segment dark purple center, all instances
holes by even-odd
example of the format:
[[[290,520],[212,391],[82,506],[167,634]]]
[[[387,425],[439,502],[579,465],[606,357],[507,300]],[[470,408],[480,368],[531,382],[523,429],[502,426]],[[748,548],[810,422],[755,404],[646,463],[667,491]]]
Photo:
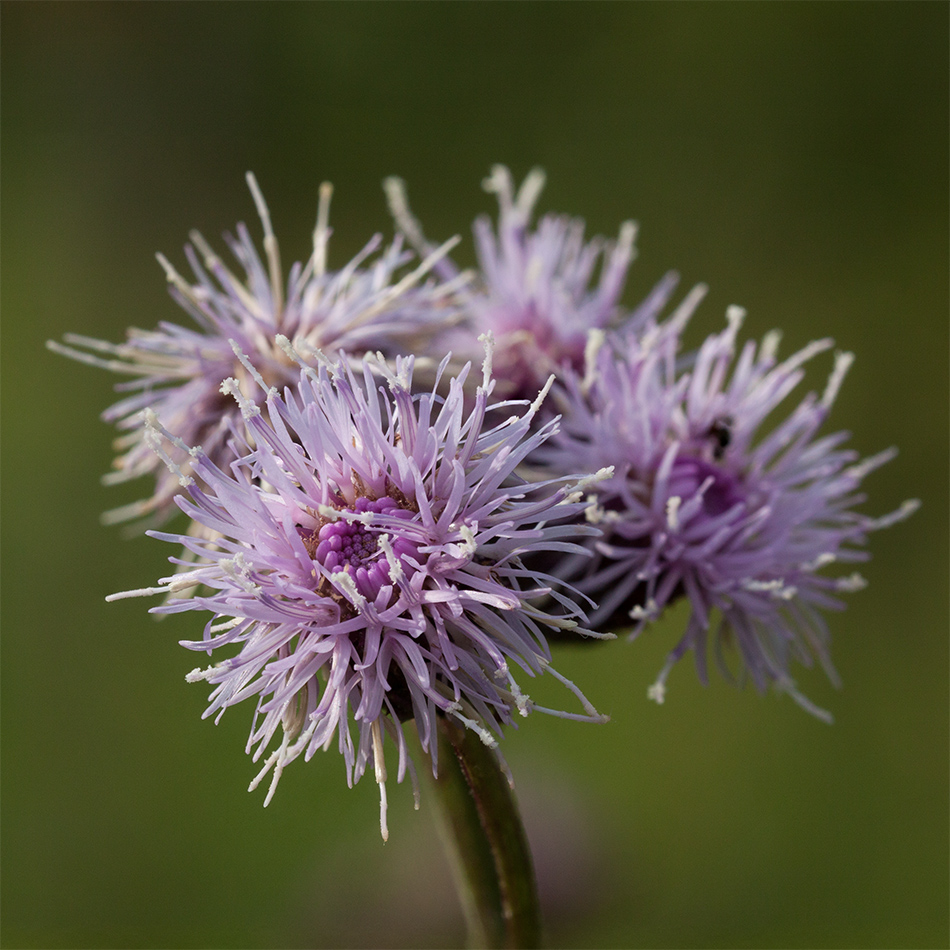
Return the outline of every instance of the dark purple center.
[[[681,456],[674,462],[670,478],[669,496],[678,496],[685,501],[693,497],[708,480],[712,479],[705,489],[703,496],[703,512],[710,516],[718,516],[745,498],[741,484],[735,475],[703,459],[692,456]]]
[[[370,527],[360,522],[340,520],[325,523],[318,531],[312,556],[329,574],[346,573],[352,577],[360,594],[373,601],[382,587],[394,585],[393,567],[380,540],[384,534],[389,538],[389,547],[396,561],[396,573],[405,576],[412,568],[405,562],[406,556],[419,562],[419,553],[414,543],[394,533],[391,524]],[[351,510],[360,513],[374,513],[404,520],[413,517],[413,512],[400,507],[395,499],[385,496],[375,500],[359,497]]]
[[[507,395],[513,398],[534,399],[552,368],[569,366],[578,372],[583,371],[586,334],[562,335],[543,314],[539,313],[535,304],[531,302],[524,307],[512,308],[500,312],[504,315],[498,319],[498,325],[504,328],[504,344],[496,350],[494,360],[497,378],[505,381]],[[525,334],[521,339],[518,330]]]

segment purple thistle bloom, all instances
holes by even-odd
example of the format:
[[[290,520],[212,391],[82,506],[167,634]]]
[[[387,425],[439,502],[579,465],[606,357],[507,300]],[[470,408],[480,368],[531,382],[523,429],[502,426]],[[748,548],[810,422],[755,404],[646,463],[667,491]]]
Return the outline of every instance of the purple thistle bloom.
[[[839,595],[865,586],[861,575],[828,576],[820,571],[829,565],[867,560],[867,534],[906,518],[918,505],[913,500],[885,517],[873,518],[853,510],[865,497],[857,492],[865,475],[895,456],[893,448],[861,461],[855,452],[842,448],[848,433],[818,435],[853,356],[839,353],[823,396],[809,395],[768,434],[761,433],[763,423],[803,378],[802,364],[832,345],[830,339],[816,342],[779,364],[775,357],[779,335],[769,334],[758,347],[750,340],[736,353],[736,336],[744,314],[740,308],[730,308],[726,330],[709,338],[683,369],[676,353],[686,313],[639,336],[618,335],[591,353],[586,375],[569,374],[563,389],[554,391],[563,413],[560,432],[534,455],[550,474],[578,466],[614,466],[614,475],[599,484],[586,518],[604,527],[604,538],[587,540],[594,559],[564,558],[556,572],[598,602],[590,621],[601,628],[635,623],[633,636],[673,601],[685,595],[691,608],[689,623],[648,695],[662,703],[667,676],[678,658],[692,648],[701,680],[707,682],[706,645],[712,633],[717,661],[726,678],[732,679],[722,647],[735,645],[745,671],[760,691],[772,682],[821,719],[831,718],[799,694],[789,672],[792,658],[808,666],[816,657],[834,683],[838,681],[828,654],[828,629],[819,611],[844,607]],[[713,628],[713,611],[721,618]]]
[[[287,763],[338,742],[350,785],[360,778],[371,758],[381,795],[381,829],[386,838],[384,734],[398,747],[398,781],[410,766],[400,723],[412,717],[436,770],[436,715],[454,716],[492,746],[503,725],[534,709],[580,720],[603,721],[576,687],[551,668],[545,629],[590,635],[582,609],[548,578],[524,567],[522,557],[543,549],[572,553],[597,529],[578,524],[589,479],[526,483],[514,473],[521,460],[552,434],[555,423],[531,432],[539,402],[491,427],[484,420],[492,390],[489,359],[470,414],[463,407],[463,385],[469,367],[447,382],[447,396],[412,392],[413,359],[397,359],[394,372],[384,361],[367,358],[360,376],[345,361],[304,371],[282,396],[243,361],[267,396],[262,406],[242,395],[236,378],[225,385],[240,404],[245,425],[231,425],[235,460],[226,473],[199,448],[188,449],[151,416],[146,436],[186,488],[176,501],[186,514],[216,539],[152,532],[152,536],[180,544],[201,560],[199,566],[160,581],[160,586],[108,598],[180,592],[199,586],[202,592],[151,609],[155,612],[211,611],[203,639],[183,645],[210,655],[232,647],[233,655],[187,677],[214,685],[206,717],[255,696],[258,708],[246,749],[258,760],[281,733],[251,788],[272,770],[268,803]],[[577,694],[585,712],[568,714],[537,706],[518,688],[515,667],[531,676],[548,671]],[[168,442],[189,453],[191,477],[168,455]],[[286,338],[278,338],[289,358],[295,354]]]
[[[497,164],[483,186],[498,197],[499,209],[497,228],[486,215],[477,219],[473,227],[479,268],[478,277],[464,295],[467,322],[450,333],[448,347],[471,356],[482,333],[491,333],[497,343],[495,362],[501,396],[532,399],[551,374],[559,375],[564,369],[583,370],[585,347],[589,331],[626,323],[637,326],[659,313],[676,287],[677,275],[670,272],[633,314],[624,313],[619,304],[628,269],[634,257],[635,224],[629,220],[622,225],[616,243],[597,236],[585,243],[583,220],[550,214],[543,216],[533,230],[530,225],[533,209],[545,181],[544,172],[534,168],[516,192],[508,168]],[[385,184],[392,212],[399,226],[421,254],[433,249],[409,209],[402,180],[390,177]],[[436,265],[445,278],[457,273],[447,258]]]
[[[457,318],[456,294],[468,275],[443,283],[430,276],[432,265],[458,241],[450,240],[409,273],[404,266],[412,259],[400,236],[385,250],[378,234],[340,271],[327,271],[328,215],[332,186],[322,184],[312,255],[306,264],[293,264],[284,287],[278,246],[266,204],[252,174],[246,176],[263,226],[265,260],[261,259],[246,226],[238,224],[237,238],[225,238],[244,275],[238,276],[225,265],[199,233],[192,231],[185,253],[197,282],[189,284],[161,254],[157,257],[167,275],[172,296],[194,321],[194,328],[163,321],[156,330],[129,329],[126,342],[114,344],[74,334],[65,336],[66,346],[50,340],[50,350],[132,378],[115,389],[129,394],[102,414],[122,432],[114,444],[119,454],[104,481],[114,484],[149,475],[157,479],[153,496],[107,513],[103,519],[112,523],[140,517],[159,524],[174,512],[173,498],[179,491],[177,480],[154,455],[145,438],[144,410],[153,409],[162,423],[190,445],[201,444],[209,457],[221,466],[229,461],[227,445],[231,421],[240,417],[234,401],[221,393],[221,384],[233,375],[240,379],[245,396],[259,402],[265,393],[243,369],[232,344],[249,356],[268,385],[283,386],[296,380],[298,369],[275,343],[277,333],[289,337],[300,353],[347,351],[350,355],[379,351],[389,356],[414,352],[423,338]]]

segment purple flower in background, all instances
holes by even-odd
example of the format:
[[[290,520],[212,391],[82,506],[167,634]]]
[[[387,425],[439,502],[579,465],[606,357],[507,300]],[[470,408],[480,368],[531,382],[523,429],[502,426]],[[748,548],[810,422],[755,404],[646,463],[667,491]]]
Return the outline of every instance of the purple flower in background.
[[[490,332],[498,344],[494,363],[501,396],[532,399],[552,373],[556,375],[566,368],[582,371],[589,331],[625,323],[636,326],[660,312],[676,286],[677,276],[670,272],[632,315],[621,311],[620,299],[634,251],[635,224],[624,222],[615,243],[599,237],[584,241],[584,221],[561,215],[546,214],[532,230],[531,213],[546,179],[541,169],[532,170],[516,193],[509,169],[497,164],[483,186],[498,197],[499,210],[497,227],[485,215],[475,221],[474,232],[479,274],[464,296],[467,321],[450,333],[448,346],[456,352],[472,353],[481,334]],[[429,253],[433,248],[409,210],[402,181],[391,177],[385,185],[396,223],[421,253]],[[447,279],[457,272],[446,258],[436,266]]]
[[[549,473],[614,465],[614,475],[599,484],[586,517],[604,529],[603,540],[588,539],[592,560],[566,556],[556,571],[597,602],[590,621],[602,629],[634,623],[634,635],[674,600],[685,596],[691,609],[687,627],[648,695],[662,703],[667,677],[676,660],[692,648],[700,677],[705,683],[707,642],[712,635],[719,668],[732,680],[723,647],[736,647],[742,667],[760,691],[770,683],[790,693],[806,710],[830,718],[799,694],[789,672],[792,659],[809,666],[816,657],[834,682],[837,678],[828,655],[828,631],[820,610],[842,608],[841,595],[865,586],[858,573],[829,576],[825,567],[867,560],[867,534],[907,517],[918,505],[910,501],[888,516],[873,518],[853,510],[865,499],[858,491],[864,476],[894,456],[893,448],[863,460],[843,447],[848,433],[818,435],[853,356],[839,353],[823,395],[808,394],[771,432],[763,432],[763,423],[803,378],[802,364],[832,345],[830,340],[817,341],[779,364],[775,358],[779,335],[769,334],[758,347],[750,340],[736,354],[736,337],[744,311],[730,307],[727,329],[711,337],[685,363],[677,354],[683,318],[654,327],[640,336],[625,335],[606,340],[597,352],[591,347],[586,375],[570,374],[563,389],[554,392],[564,414],[560,433],[534,454]]]
[[[418,394],[412,392],[413,360],[398,359],[394,368],[368,357],[360,375],[345,362],[302,371],[298,385],[278,395],[246,360],[243,366],[267,396],[261,405],[243,395],[237,378],[224,384],[240,404],[245,424],[231,424],[234,461],[225,472],[199,448],[188,449],[152,416],[146,436],[186,488],[177,504],[216,539],[152,532],[153,536],[181,544],[201,560],[200,566],[162,580],[159,587],[115,595],[111,598],[201,589],[195,596],[153,608],[158,613],[210,611],[203,639],[184,645],[211,655],[232,654],[187,678],[213,684],[208,716],[249,698],[258,704],[246,751],[267,758],[251,789],[271,770],[270,800],[285,765],[302,754],[307,759],[336,740],[352,785],[371,761],[381,790],[381,830],[386,837],[384,736],[396,743],[400,782],[410,764],[400,723],[411,718],[436,770],[436,715],[455,717],[492,746],[503,725],[535,708],[573,719],[602,720],[580,691],[551,668],[546,629],[589,635],[583,611],[551,579],[525,568],[521,558],[539,550],[573,553],[597,529],[578,524],[589,479],[526,483],[514,473],[521,460],[550,436],[555,424],[531,431],[539,401],[493,426],[485,423],[492,383],[488,358],[472,411],[463,409],[463,385],[469,369]],[[548,671],[576,693],[585,711],[571,714],[535,706],[514,679],[518,669],[532,676]],[[168,453],[172,445],[190,454],[189,476]],[[290,342],[279,336],[278,345],[293,360]]]
[[[298,368],[275,343],[277,333],[290,338],[297,350],[313,362],[315,350],[331,353],[344,350],[353,356],[372,350],[391,356],[420,350],[422,340],[457,317],[456,295],[467,274],[443,283],[430,276],[432,265],[458,241],[453,238],[410,271],[405,267],[414,257],[404,248],[401,236],[381,251],[382,235],[375,235],[357,256],[339,271],[327,271],[328,217],[331,185],[322,185],[312,255],[306,264],[294,263],[284,286],[277,242],[271,226],[269,212],[253,175],[246,176],[263,225],[265,261],[261,258],[245,225],[239,224],[236,238],[225,236],[242,274],[234,274],[196,231],[184,251],[196,279],[192,285],[160,254],[173,297],[194,321],[194,328],[163,321],[156,330],[129,329],[125,343],[114,344],[78,335],[66,335],[64,345],[51,341],[48,347],[72,358],[131,377],[115,388],[128,394],[102,415],[121,431],[115,444],[119,453],[105,482],[119,483],[150,474],[157,480],[151,497],[109,512],[104,518],[111,523],[140,517],[159,524],[172,514],[179,484],[146,444],[144,410],[153,409],[162,424],[190,445],[202,445],[207,457],[222,466],[230,460],[227,447],[231,422],[241,417],[233,400],[220,390],[227,378],[238,377],[245,396],[259,403],[265,394],[235,356],[235,348],[248,355],[268,385],[282,386],[296,380]],[[187,465],[187,455],[177,460]]]

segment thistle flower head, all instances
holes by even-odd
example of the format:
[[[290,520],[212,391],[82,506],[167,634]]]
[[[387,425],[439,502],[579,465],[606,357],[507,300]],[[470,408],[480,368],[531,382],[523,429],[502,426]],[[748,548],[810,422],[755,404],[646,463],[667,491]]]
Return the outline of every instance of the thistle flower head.
[[[269,212],[253,175],[246,176],[263,226],[263,260],[244,224],[237,225],[237,237],[225,236],[239,269],[235,274],[197,231],[184,251],[194,275],[194,283],[181,276],[162,254],[157,256],[166,274],[172,296],[194,321],[190,327],[163,321],[155,330],[130,329],[125,343],[115,344],[72,334],[65,336],[66,345],[50,341],[53,351],[131,377],[115,387],[125,395],[102,415],[119,429],[114,470],[105,480],[113,484],[149,475],[157,480],[152,496],[106,514],[107,522],[143,518],[158,524],[173,513],[178,484],[147,445],[144,411],[151,408],[165,426],[190,445],[202,445],[207,456],[222,466],[229,461],[227,446],[232,421],[240,417],[233,400],[220,390],[225,379],[237,378],[246,397],[260,403],[265,393],[245,370],[235,353],[246,353],[268,385],[282,386],[296,379],[298,368],[274,341],[278,333],[291,339],[298,352],[312,359],[316,353],[381,351],[387,355],[412,352],[433,329],[451,323],[457,315],[455,296],[465,276],[444,283],[430,276],[431,266],[457,242],[449,241],[411,269],[407,267],[413,257],[399,237],[385,249],[378,234],[340,271],[327,270],[328,220],[331,185],[322,185],[312,255],[305,264],[294,263],[284,283],[277,240],[272,229]]]
[[[677,276],[670,272],[632,315],[624,312],[619,304],[629,266],[634,257],[635,224],[629,220],[622,225],[616,242],[597,237],[585,242],[583,220],[548,213],[532,228],[532,214],[546,177],[540,169],[532,170],[516,192],[510,170],[497,164],[484,182],[485,190],[498,196],[499,210],[497,226],[486,216],[476,219],[474,230],[478,267],[477,277],[465,294],[466,321],[450,336],[453,349],[472,354],[480,334],[491,333],[497,342],[496,367],[500,396],[533,399],[551,373],[557,375],[565,368],[582,371],[589,332],[625,322],[639,326],[659,313],[676,287]],[[389,179],[386,184],[392,211],[402,231],[421,252],[433,248],[409,210],[401,180]],[[453,273],[450,261],[439,262],[445,276]]]
[[[858,573],[829,574],[826,568],[865,560],[868,534],[905,517],[917,507],[912,501],[891,514],[877,519],[857,512],[862,478],[895,455],[892,449],[863,460],[844,446],[848,433],[819,434],[852,357],[839,352],[823,395],[809,394],[769,432],[764,424],[803,378],[803,364],[833,344],[822,339],[780,363],[776,358],[777,334],[737,349],[736,339],[743,313],[731,307],[727,329],[708,338],[684,371],[677,356],[681,320],[659,325],[640,337],[615,337],[593,354],[585,376],[570,374],[559,396],[564,415],[561,432],[535,454],[553,473],[583,461],[590,466],[614,465],[614,475],[599,484],[586,517],[604,528],[604,539],[587,541],[595,556],[587,562],[567,557],[559,570],[598,603],[591,622],[606,627],[634,623],[634,634],[673,601],[684,596],[690,605],[690,621],[649,695],[661,703],[671,666],[690,648],[705,682],[707,641],[713,638],[717,661],[726,676],[733,679],[722,648],[735,645],[744,671],[761,691],[771,682],[790,693],[805,709],[827,718],[796,690],[789,670],[793,659],[809,666],[816,657],[833,680],[837,680],[828,653],[828,630],[820,610],[842,608],[841,595],[864,585]]]
[[[484,187],[499,200],[499,216],[496,229],[487,217],[477,219],[474,229],[483,293],[472,298],[473,324],[479,332],[491,331],[499,344],[498,372],[515,396],[530,397],[550,374],[566,367],[581,368],[588,330],[604,328],[617,318],[620,298],[634,250],[635,225],[629,221],[622,226],[616,245],[597,237],[585,243],[583,221],[558,215],[544,215],[532,231],[531,213],[544,182],[544,174],[537,169],[530,173],[516,194],[511,175],[504,166],[495,166]],[[599,263],[601,267],[599,283],[590,287]]]
[[[352,785],[372,760],[381,791],[383,832],[385,837],[385,735],[398,747],[398,779],[409,764],[400,722],[412,718],[436,769],[436,715],[455,717],[492,745],[503,726],[536,707],[516,682],[515,673],[551,673],[576,692],[584,712],[556,714],[590,721],[601,718],[575,687],[551,669],[545,630],[586,632],[583,611],[547,578],[525,568],[521,558],[537,550],[575,551],[593,529],[573,524],[586,503],[570,479],[527,484],[514,473],[522,459],[550,436],[553,425],[531,432],[536,406],[491,426],[485,420],[493,384],[486,371],[471,413],[462,407],[466,370],[447,381],[447,396],[412,390],[413,360],[367,360],[360,375],[344,361],[301,371],[299,384],[280,394],[257,377],[267,396],[261,406],[232,386],[245,422],[231,427],[234,461],[225,472],[199,448],[189,449],[191,476],[177,466],[166,448],[187,449],[152,417],[148,437],[186,486],[177,503],[191,519],[216,536],[213,542],[195,536],[151,533],[200,555],[201,565],[162,581],[159,587],[116,596],[179,592],[198,585],[204,592],[154,608],[155,612],[210,611],[203,639],[184,645],[223,659],[189,677],[213,684],[208,716],[251,697],[258,704],[247,749],[257,760],[276,742],[253,786],[272,770],[271,795],[286,764],[337,742]],[[553,607],[542,609],[536,601],[553,596]]]

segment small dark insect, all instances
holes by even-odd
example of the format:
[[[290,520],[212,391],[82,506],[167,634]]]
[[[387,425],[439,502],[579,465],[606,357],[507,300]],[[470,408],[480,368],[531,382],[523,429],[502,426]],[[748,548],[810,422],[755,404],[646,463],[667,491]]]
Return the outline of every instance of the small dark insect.
[[[726,449],[732,441],[732,430],[733,420],[731,416],[724,416],[714,420],[708,431],[708,435],[714,440],[713,457],[716,461],[721,460],[725,453]]]

